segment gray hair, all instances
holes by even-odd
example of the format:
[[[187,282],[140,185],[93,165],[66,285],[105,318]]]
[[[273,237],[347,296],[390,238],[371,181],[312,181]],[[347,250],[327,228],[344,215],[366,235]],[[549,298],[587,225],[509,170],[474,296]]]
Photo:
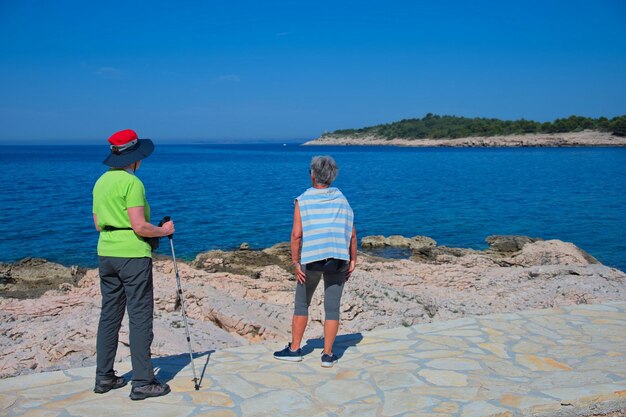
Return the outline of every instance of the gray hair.
[[[328,186],[334,181],[338,174],[339,170],[335,161],[331,156],[314,156],[311,161],[310,165],[311,173],[314,175],[316,183]]]

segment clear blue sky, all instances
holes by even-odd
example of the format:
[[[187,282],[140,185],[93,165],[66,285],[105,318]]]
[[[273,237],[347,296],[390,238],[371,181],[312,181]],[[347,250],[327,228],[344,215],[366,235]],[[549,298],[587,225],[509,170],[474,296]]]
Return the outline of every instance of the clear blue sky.
[[[121,2],[0,0],[0,142],[26,143],[101,142],[117,129],[134,128],[141,136],[169,142],[207,140],[306,139],[316,137],[325,130],[360,127],[433,113],[546,121],[574,114],[594,117],[626,114],[626,0],[566,1],[270,1],[129,1]]]

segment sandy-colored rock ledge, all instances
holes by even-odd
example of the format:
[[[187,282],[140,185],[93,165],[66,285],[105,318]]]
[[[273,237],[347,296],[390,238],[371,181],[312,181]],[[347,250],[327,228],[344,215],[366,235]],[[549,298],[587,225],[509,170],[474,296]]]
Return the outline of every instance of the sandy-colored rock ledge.
[[[101,395],[93,394],[94,367],[79,368],[0,380],[0,414],[8,416],[41,416],[56,417],[80,415],[84,417],[117,416],[184,417],[200,416],[223,417],[390,417],[394,416],[479,417],[532,417],[623,416],[626,407],[626,302],[583,305],[463,318],[450,321],[339,335],[335,347],[340,361],[331,369],[321,368],[319,354],[323,345],[320,339],[306,339],[304,361],[295,364],[273,360],[272,352],[284,346],[278,342],[207,352],[207,346],[196,344],[203,353],[194,360],[195,368],[201,372],[200,391],[194,391],[189,355],[177,355],[154,359],[158,379],[170,383],[172,394],[135,403],[128,399],[129,386]],[[127,379],[131,376],[129,362],[120,362],[116,367]]]
[[[514,135],[482,137],[471,137],[451,139],[420,139],[410,140],[397,138],[388,139],[372,136],[339,136],[327,135],[302,144],[307,146],[322,145],[365,146],[393,146],[416,147],[561,147],[626,146],[626,137],[619,137],[607,132],[589,131],[567,133]]]
[[[361,254],[358,268],[347,285],[341,307],[341,332],[351,333],[377,329],[402,327],[493,313],[511,313],[531,309],[626,300],[626,273],[600,264],[595,259],[572,244],[555,240],[545,241],[521,237],[494,236],[488,239],[491,246],[485,251],[437,246],[434,240],[422,237],[406,238],[397,237],[383,238],[387,243],[407,246],[412,252],[411,259],[395,260]],[[192,263],[178,262],[193,340],[204,351],[276,341],[284,344],[289,338],[295,282],[289,268],[289,244],[280,244],[264,250],[213,251],[198,255]],[[77,284],[72,284],[72,275],[56,289],[35,298],[10,298],[11,286],[20,285],[19,278],[23,272],[13,263],[11,274],[3,285],[4,298],[0,298],[0,376],[5,377],[50,370],[92,365],[95,361],[95,339],[100,307],[100,294],[97,270],[89,270]],[[177,297],[172,261],[164,257],[155,260],[155,316],[153,352],[155,357],[176,355],[187,350]],[[323,314],[322,291],[318,291],[313,300],[310,312],[310,324],[305,338],[321,337]],[[35,272],[32,262],[25,265],[35,276],[45,275],[46,269],[59,276],[60,265],[39,262]],[[121,334],[117,360],[128,360],[128,327],[125,320]]]

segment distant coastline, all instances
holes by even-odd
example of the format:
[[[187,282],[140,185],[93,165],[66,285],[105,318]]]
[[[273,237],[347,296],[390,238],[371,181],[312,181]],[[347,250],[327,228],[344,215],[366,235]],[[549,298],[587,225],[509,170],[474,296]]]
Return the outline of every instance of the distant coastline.
[[[305,142],[302,146],[326,146],[330,145],[341,146],[392,146],[415,147],[621,147],[626,146],[626,137],[617,136],[610,133],[590,130],[580,132],[558,133],[547,134],[543,133],[537,134],[520,134],[489,136],[476,136],[456,138],[420,139],[393,138],[389,139],[374,135],[351,135],[327,134],[311,141]]]
[[[555,147],[626,146],[626,115],[609,118],[604,117],[594,118],[575,116],[544,122],[523,119],[515,120],[505,120],[490,118],[472,118],[428,113],[424,118],[404,119],[399,121],[356,129],[342,129],[325,133],[315,140],[307,142],[303,145],[376,145],[434,147]]]

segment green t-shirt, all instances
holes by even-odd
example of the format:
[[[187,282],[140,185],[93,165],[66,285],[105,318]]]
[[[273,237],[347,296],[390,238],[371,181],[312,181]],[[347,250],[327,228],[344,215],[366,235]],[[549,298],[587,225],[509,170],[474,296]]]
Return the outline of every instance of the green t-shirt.
[[[117,169],[107,171],[98,180],[93,189],[93,212],[97,218],[98,226],[102,229],[106,226],[112,226],[118,228],[130,228],[131,226],[127,208],[143,206],[145,211],[145,221],[150,222],[150,209],[145,196],[145,189],[143,183],[134,175],[124,170]],[[97,250],[99,256],[107,256],[128,258],[151,257],[151,246],[132,230],[123,230],[107,231],[101,230]]]

